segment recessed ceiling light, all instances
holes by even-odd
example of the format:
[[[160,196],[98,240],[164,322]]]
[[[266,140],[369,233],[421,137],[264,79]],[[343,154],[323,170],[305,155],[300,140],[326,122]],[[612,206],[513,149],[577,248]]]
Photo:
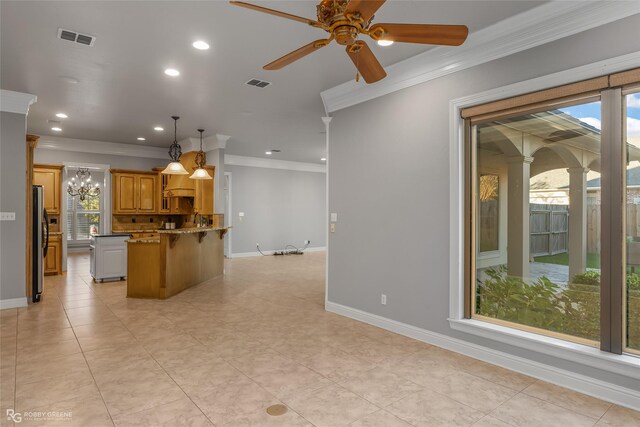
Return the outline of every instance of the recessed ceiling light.
[[[62,130],[62,128],[55,126],[56,127],[52,127],[51,130],[57,132],[61,132]]]
[[[326,161],[328,159],[324,158],[319,159],[322,161]]]
[[[144,141],[147,139],[143,137],[138,137],[137,140],[140,141]]]
[[[164,128],[160,126],[155,126],[154,129],[156,131],[164,131]]]
[[[56,117],[65,119],[68,118],[67,114],[63,113],[58,113],[57,112]]]
[[[266,151],[265,154],[267,155],[271,155],[272,153],[272,151]]]
[[[199,50],[206,50],[210,48],[209,44],[203,41],[199,40],[197,41],[196,41],[191,45],[195,48]]]
[[[377,43],[380,46],[389,46],[393,44],[395,42],[392,40],[378,40]]]
[[[165,68],[164,72],[166,75],[174,77],[180,75],[180,73],[178,70],[170,68],[166,69]]]

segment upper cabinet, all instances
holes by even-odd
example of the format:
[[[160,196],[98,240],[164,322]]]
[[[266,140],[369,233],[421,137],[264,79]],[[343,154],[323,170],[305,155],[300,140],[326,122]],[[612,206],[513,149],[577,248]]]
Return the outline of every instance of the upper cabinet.
[[[113,205],[112,210],[114,214],[153,214],[158,213],[158,179],[157,174],[153,172],[137,171],[111,170],[112,175],[113,199]]]
[[[43,186],[44,206],[49,214],[59,214],[61,210],[61,174],[63,166],[59,165],[51,165],[35,164],[33,170],[33,185],[39,185]]]
[[[214,179],[209,180],[195,180],[194,212],[195,213],[203,215],[213,215],[214,211]],[[215,166],[207,166],[205,168],[209,174],[209,175],[213,177],[215,173]]]

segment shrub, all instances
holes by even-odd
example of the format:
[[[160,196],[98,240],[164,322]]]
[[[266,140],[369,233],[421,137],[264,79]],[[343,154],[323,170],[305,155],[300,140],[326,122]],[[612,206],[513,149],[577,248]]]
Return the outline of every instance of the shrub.
[[[520,278],[507,275],[507,267],[503,265],[485,270],[488,279],[478,281],[476,292],[477,298],[476,305],[478,314],[485,316],[597,341],[600,335],[600,273],[596,271],[588,271],[574,276],[565,289],[561,289],[547,278],[543,276],[531,283],[527,283]],[[629,317],[627,323],[628,346],[640,350],[640,274],[628,272],[627,277],[627,296]]]

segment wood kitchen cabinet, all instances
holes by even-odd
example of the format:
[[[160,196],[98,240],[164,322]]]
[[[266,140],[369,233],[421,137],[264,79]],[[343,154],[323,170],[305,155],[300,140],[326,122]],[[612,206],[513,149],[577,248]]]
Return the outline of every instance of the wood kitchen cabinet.
[[[213,215],[214,211],[214,179],[209,180],[196,180],[195,187],[194,206],[193,213],[204,215]],[[205,166],[205,168],[212,178],[215,172],[215,166]]]
[[[176,184],[175,180],[182,176],[182,180],[186,176],[170,175],[161,174],[162,168],[155,168],[153,169],[157,174],[157,180],[158,184],[157,191],[157,199],[158,212],[159,214],[182,215],[188,215],[194,213],[193,197],[175,197],[174,190],[169,190],[170,183]]]
[[[158,207],[157,190],[158,192],[157,176],[155,172],[135,171],[111,170],[112,176],[113,205],[112,210],[114,214],[154,214],[158,212]]]
[[[45,275],[56,275],[62,273],[62,246],[61,235],[49,235],[49,244],[46,257],[44,259],[44,271]]]
[[[171,212],[171,197],[165,196],[164,192],[167,188],[169,181],[169,175],[161,174],[162,168],[155,168],[154,171],[157,171],[158,183],[157,201],[158,205],[158,213],[162,214]]]
[[[61,213],[61,197],[62,187],[61,185],[62,165],[55,165],[35,164],[33,170],[33,185],[39,185],[43,186],[44,192],[44,207],[50,215],[56,215]]]

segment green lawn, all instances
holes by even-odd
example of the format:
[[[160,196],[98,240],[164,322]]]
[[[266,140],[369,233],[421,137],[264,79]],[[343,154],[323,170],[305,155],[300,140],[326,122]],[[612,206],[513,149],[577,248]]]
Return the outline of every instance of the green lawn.
[[[535,262],[547,263],[552,264],[563,265],[568,266],[569,262],[569,258],[567,252],[554,255],[548,255],[536,257],[534,258]],[[593,253],[587,253],[587,268],[600,269],[600,255]]]

